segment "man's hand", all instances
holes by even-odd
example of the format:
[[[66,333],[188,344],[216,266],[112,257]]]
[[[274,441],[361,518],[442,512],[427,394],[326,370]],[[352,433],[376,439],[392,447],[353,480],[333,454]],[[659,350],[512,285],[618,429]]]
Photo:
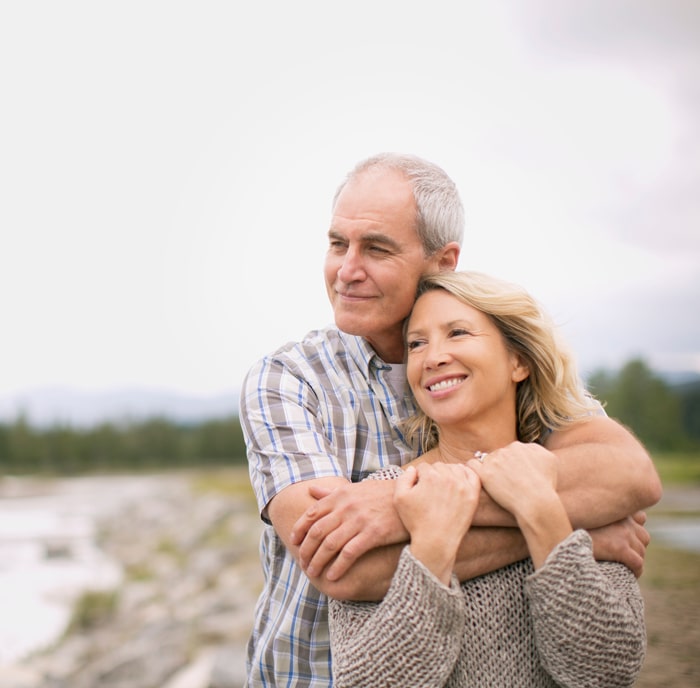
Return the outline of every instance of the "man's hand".
[[[639,578],[643,571],[646,550],[651,538],[644,526],[646,519],[646,513],[639,511],[633,515],[606,526],[594,529],[589,531],[593,541],[593,554],[597,561],[613,561],[623,563]]]
[[[299,546],[299,563],[310,578],[317,576],[330,564],[324,576],[331,582],[342,577],[359,557],[377,547],[408,541],[408,534],[393,505],[394,480],[367,480],[360,483],[348,484],[330,491],[325,488],[314,486],[310,489],[311,495],[317,499],[294,524],[291,534],[292,543]]]

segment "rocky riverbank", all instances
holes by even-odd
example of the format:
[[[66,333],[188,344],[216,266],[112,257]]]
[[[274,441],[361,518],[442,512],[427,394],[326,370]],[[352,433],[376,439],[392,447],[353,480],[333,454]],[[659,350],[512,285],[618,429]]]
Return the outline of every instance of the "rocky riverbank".
[[[4,688],[240,688],[245,680],[245,649],[261,579],[258,551],[260,524],[245,470],[241,470],[190,473],[171,473],[155,481],[152,489],[137,492],[125,501],[117,514],[99,524],[98,543],[123,569],[123,581],[117,590],[83,594],[76,605],[73,625],[57,644],[11,667],[0,667],[0,685]],[[648,655],[637,687],[691,688],[700,685],[700,555],[669,548],[655,538],[648,550],[645,574],[641,580],[647,610]],[[667,490],[663,502],[649,514],[685,516],[700,512],[700,491],[696,489]]]
[[[76,604],[72,626],[54,646],[18,664],[0,669],[0,685],[10,688],[230,688],[242,686],[245,676],[245,648],[260,584],[260,568],[257,550],[260,527],[245,471],[224,471],[218,473],[169,475],[147,496],[125,503],[118,516],[100,524],[98,537],[101,548],[123,568],[123,582],[116,591],[87,591]]]

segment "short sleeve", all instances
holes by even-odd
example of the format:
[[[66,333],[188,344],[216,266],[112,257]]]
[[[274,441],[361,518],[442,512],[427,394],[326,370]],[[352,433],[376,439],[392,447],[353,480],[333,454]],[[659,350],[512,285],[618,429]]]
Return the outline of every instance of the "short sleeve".
[[[271,499],[284,488],[299,481],[323,477],[345,476],[346,472],[334,456],[327,431],[328,424],[322,413],[318,398],[310,381],[295,373],[285,362],[274,357],[266,357],[253,366],[245,378],[241,395],[240,418],[247,449],[250,477],[261,514],[266,521],[266,508]]]

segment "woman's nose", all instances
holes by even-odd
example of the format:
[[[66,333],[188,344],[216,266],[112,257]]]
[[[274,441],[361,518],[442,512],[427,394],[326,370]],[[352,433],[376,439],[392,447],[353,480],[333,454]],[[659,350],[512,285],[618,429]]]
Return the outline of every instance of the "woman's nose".
[[[431,369],[437,368],[450,362],[451,358],[448,350],[443,346],[442,342],[436,342],[428,345],[424,364],[426,368]]]

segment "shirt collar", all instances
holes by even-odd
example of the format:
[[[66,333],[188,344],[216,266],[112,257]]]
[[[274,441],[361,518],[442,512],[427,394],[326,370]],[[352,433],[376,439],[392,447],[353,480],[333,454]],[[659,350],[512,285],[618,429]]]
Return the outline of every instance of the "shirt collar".
[[[344,343],[347,351],[355,363],[369,378],[371,370],[382,369],[391,367],[381,359],[366,339],[362,337],[345,333],[339,330],[339,336]]]

